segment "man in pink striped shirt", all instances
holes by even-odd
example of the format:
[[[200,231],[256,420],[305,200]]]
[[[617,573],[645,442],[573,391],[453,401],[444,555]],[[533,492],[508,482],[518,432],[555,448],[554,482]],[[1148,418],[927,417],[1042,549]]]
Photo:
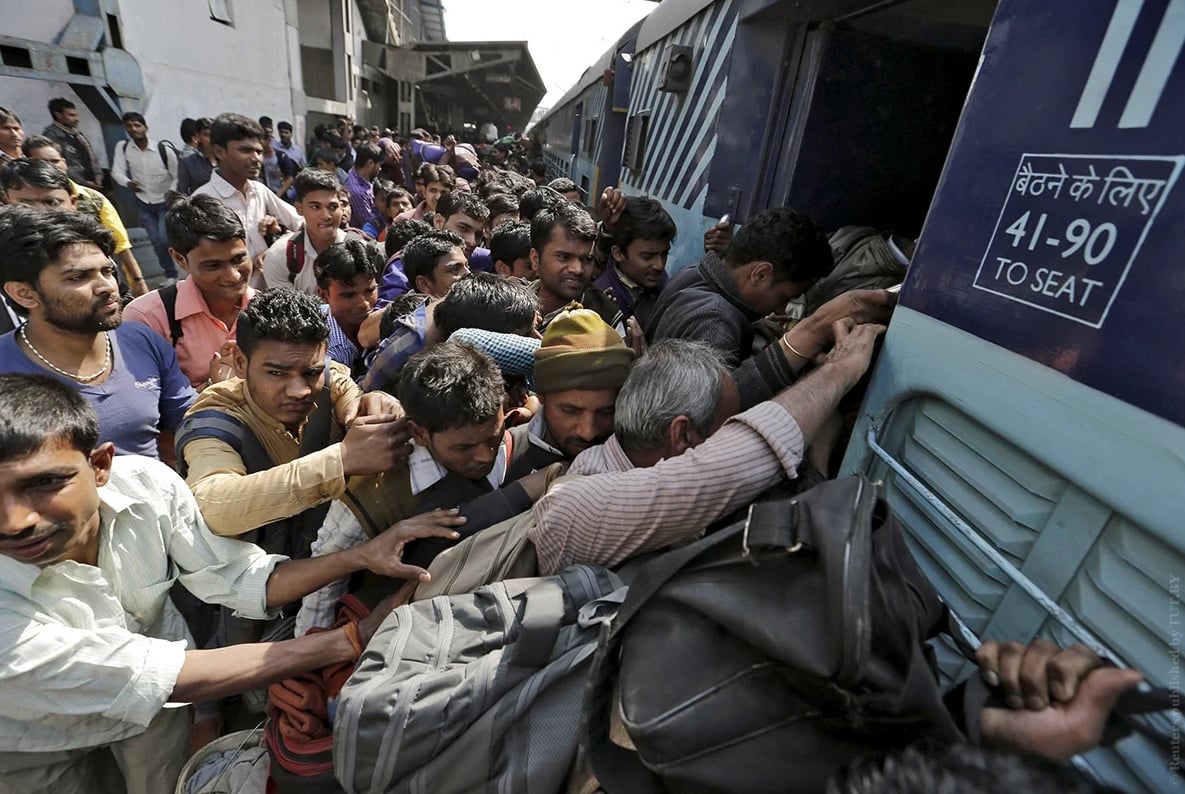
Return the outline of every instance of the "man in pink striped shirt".
[[[575,562],[614,566],[634,556],[699,536],[710,524],[746,504],[784,477],[796,478],[806,448],[838,406],[841,397],[858,382],[870,364],[874,340],[885,328],[870,324],[853,327],[850,320],[835,323],[836,344],[820,367],[775,397],[733,417],[741,398],[724,365],[702,345],[676,339],[656,345],[638,362],[618,397],[613,438],[578,455],[567,475],[557,481],[534,507],[534,525],[530,532],[542,575],[550,575]]]

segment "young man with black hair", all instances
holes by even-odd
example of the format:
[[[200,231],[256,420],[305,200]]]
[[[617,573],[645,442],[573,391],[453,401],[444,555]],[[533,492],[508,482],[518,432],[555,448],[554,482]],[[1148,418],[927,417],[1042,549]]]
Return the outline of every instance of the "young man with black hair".
[[[513,195],[505,193],[495,193],[486,197],[485,202],[490,212],[486,225],[485,239],[489,240],[494,229],[507,221],[519,221],[519,203],[517,198]]]
[[[296,194],[295,208],[304,225],[280,238],[269,248],[263,258],[262,277],[267,289],[290,288],[312,295],[317,295],[317,281],[313,265],[319,254],[331,245],[346,240],[346,232],[341,229],[345,207],[339,195],[339,184],[332,174],[321,170],[304,169],[297,176],[294,183]]]
[[[610,294],[622,311],[624,320],[635,316],[641,328],[646,329],[659,294],[668,281],[666,267],[671,245],[677,231],[674,221],[657,200],[641,197],[627,197],[623,211],[612,225],[612,242],[605,272],[594,282],[596,286]]]
[[[21,120],[14,111],[4,107],[0,107],[0,167],[27,154],[22,155],[22,142],[25,136]]]
[[[49,101],[48,110],[53,122],[42,131],[43,135],[58,143],[68,165],[68,174],[73,181],[96,190],[102,190],[101,179],[102,175],[99,161],[89,141],[79,128],[80,117],[75,105],[67,99],[58,97]]]
[[[404,249],[403,260],[404,273],[411,287],[421,294],[436,298],[443,298],[454,283],[468,275],[470,271],[464,248],[465,242],[452,231],[436,231],[413,239]]]
[[[621,310],[609,295],[591,283],[594,269],[593,248],[597,235],[597,226],[590,214],[580,206],[565,201],[538,211],[531,223],[531,260],[539,279],[531,284],[539,298],[543,330],[560,311],[574,301],[599,314],[606,323],[625,336]]]
[[[119,185],[132,191],[137,205],[140,224],[147,232],[157,256],[158,262],[166,276],[165,286],[177,281],[178,271],[169,253],[169,243],[164,227],[164,218],[169,202],[176,192],[178,180],[178,158],[175,148],[150,140],[148,133],[148,127],[142,114],[132,111],[123,114],[122,121],[130,141],[122,141],[115,146],[111,171],[112,179]]]
[[[172,462],[172,435],[196,395],[179,368],[174,350],[158,335],[139,323],[122,323],[122,306],[111,255],[113,244],[110,233],[90,217],[76,212],[42,212],[22,207],[10,207],[0,214],[0,277],[7,300],[27,321],[20,329],[0,337],[0,371],[47,375],[71,386],[93,404],[101,419],[102,441],[111,441],[121,454],[145,455]],[[37,163],[64,180],[65,176],[45,163]]]
[[[376,144],[364,143],[356,149],[353,167],[342,184],[349,192],[351,210],[352,224],[360,229],[375,218],[376,213],[373,185],[379,174],[385,156]]]
[[[135,257],[127,230],[117,210],[108,198],[100,192],[68,180],[71,193],[75,197],[74,208],[78,211],[92,216],[111,232],[115,241],[114,256],[121,266],[121,273],[127,281],[132,294],[137,296],[147,294],[148,288],[139,264]],[[58,144],[45,136],[36,135],[28,138],[20,145],[25,158],[48,162],[64,174],[68,172]]]
[[[537,276],[531,255],[531,237],[529,224],[516,221],[508,221],[496,227],[490,241],[490,250],[496,273],[506,278],[517,278],[527,281],[533,281]]]
[[[435,229],[444,234],[451,234],[460,240],[467,270],[492,272],[493,267],[488,250],[478,246],[484,224],[489,214],[488,208],[475,194],[455,192],[444,193],[437,202],[437,211],[434,217]],[[428,273],[425,262],[420,262],[415,276],[407,270],[406,251],[404,257],[394,260],[385,268],[380,288],[380,298],[384,305],[411,290],[440,297],[447,291],[447,283],[442,281],[427,288],[417,280],[417,276]]]
[[[463,326],[502,333],[529,335],[538,317],[534,296],[519,285],[510,283],[491,274],[475,273],[458,280],[439,303],[426,302],[408,315],[391,318],[392,329],[379,345],[362,388],[368,392],[376,389],[393,392],[403,366],[410,357],[424,348],[446,340],[451,333]]]
[[[317,257],[314,267],[318,286],[318,295],[324,303],[323,310],[329,327],[328,356],[349,369],[355,381],[365,375],[364,350],[358,339],[358,331],[377,301],[377,278],[383,265],[383,257],[376,244],[353,238],[330,246]]]
[[[177,194],[191,195],[195,190],[208,182],[217,164],[210,142],[210,130],[212,122],[209,118],[202,117],[194,121],[196,140],[195,151],[185,155],[178,162]]]
[[[696,265],[684,269],[672,278],[655,305],[647,331],[648,339],[683,338],[704,341],[723,355],[740,389],[742,411],[768,399],[796,381],[801,370],[818,354],[832,346],[834,322],[848,318],[858,323],[887,321],[896,297],[882,290],[857,290],[832,299],[754,356],[754,323],[770,313],[778,312],[831,270],[833,263],[828,239],[812,219],[792,209],[784,207],[763,210],[750,217],[731,242],[724,259],[711,252]]]
[[[574,181],[566,177],[559,177],[548,183],[547,187],[555,191],[563,197],[566,201],[577,204],[582,204],[583,196],[581,191]]]
[[[257,181],[261,171],[263,155],[263,131],[255,121],[238,114],[226,113],[217,117],[212,124],[210,134],[211,146],[218,165],[209,182],[194,191],[194,195],[211,195],[228,205],[240,215],[247,233],[248,251],[254,263],[268,248],[265,234],[280,234],[284,227],[292,230],[300,227],[301,219],[295,209],[277,196],[262,183]],[[261,287],[264,280],[260,277],[252,285]]]
[[[233,355],[235,377],[206,388],[187,415],[177,438],[179,467],[193,491],[206,522],[216,534],[234,536],[294,518],[344,494],[349,477],[382,473],[407,456],[407,437],[396,400],[379,392],[364,397],[345,367],[326,358],[329,328],[317,299],[290,289],[262,293],[240,314],[237,343]],[[318,424],[309,419],[317,405],[327,398],[328,421]],[[278,526],[266,534],[288,544],[287,529]],[[248,442],[263,450],[266,460],[254,460]],[[288,552],[308,552],[288,545]],[[320,432],[323,438],[307,437]]]
[[[562,195],[548,187],[541,187],[528,190],[519,197],[519,219],[524,222],[531,223],[538,212],[545,208],[550,208],[565,201]]]
[[[192,711],[182,704],[215,700],[330,665],[355,661],[382,620],[406,596],[389,598],[363,621],[312,636],[280,642],[198,650],[168,595],[177,581],[198,598],[248,618],[272,619],[280,609],[328,583],[360,571],[417,581],[427,573],[400,560],[405,543],[420,536],[453,539],[464,521],[444,511],[424,514],[355,549],[310,560],[288,560],[241,541],[212,535],[186,485],[167,466],[139,456],[115,455],[111,443],[101,443],[97,414],[72,390],[46,377],[0,375],[0,501],[0,658],[0,789],[11,794],[43,794],[47,792],[153,794],[172,791],[188,754]]]
[[[307,163],[305,151],[293,138],[293,127],[290,122],[282,120],[276,124],[278,139],[272,143],[275,149],[284,153],[301,168],[305,167]]]
[[[224,379],[229,373],[230,353],[227,343],[234,340],[238,315],[256,293],[249,285],[252,268],[246,245],[246,233],[238,214],[210,195],[176,200],[165,216],[165,224],[170,244],[170,256],[187,278],[133,300],[125,309],[124,319],[147,325],[173,346],[181,369],[195,389],[200,391],[213,382]]]
[[[456,189],[456,179],[452,169],[447,166],[438,166],[431,163],[422,163],[416,173],[416,182],[423,184],[423,200],[413,209],[398,216],[397,220],[408,219],[422,220],[427,213],[436,212],[437,202],[442,194]]]

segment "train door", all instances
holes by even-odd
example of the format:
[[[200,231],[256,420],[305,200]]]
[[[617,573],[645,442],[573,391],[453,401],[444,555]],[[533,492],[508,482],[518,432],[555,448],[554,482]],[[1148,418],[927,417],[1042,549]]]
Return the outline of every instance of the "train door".
[[[986,42],[844,465],[883,481],[885,496],[905,525],[918,561],[975,637],[1086,643],[1117,662],[1139,668],[1151,684],[1180,691],[1181,577],[1185,575],[1185,399],[1185,367],[1180,340],[1185,337],[1185,278],[1179,265],[1185,238],[1185,189],[1179,180],[1185,161],[1185,61],[1185,3],[1180,0],[1001,0]],[[1164,713],[1144,719],[1128,739],[1075,760],[1083,769],[1124,790],[1165,791],[1180,785],[1180,721]],[[947,676],[968,672],[960,656],[943,648],[940,661]]]

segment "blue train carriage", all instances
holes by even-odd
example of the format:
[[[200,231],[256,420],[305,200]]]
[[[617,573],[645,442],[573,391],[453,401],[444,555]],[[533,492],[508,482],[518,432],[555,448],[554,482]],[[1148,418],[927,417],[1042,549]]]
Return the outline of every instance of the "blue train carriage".
[[[620,175],[621,157],[630,92],[633,53],[638,31],[643,22],[639,21],[630,27],[581,77],[530,132],[541,139],[548,177],[564,176],[572,179],[584,192],[587,204],[594,205],[604,187],[617,185]]]
[[[1180,690],[1181,578],[1185,573],[1185,360],[1185,274],[1180,265],[1185,239],[1185,142],[1180,133],[1185,124],[1185,4],[1179,0],[1002,0],[995,13],[971,87],[843,467],[884,480],[885,495],[906,526],[919,562],[976,637],[1086,643],[1117,662],[1141,669],[1150,684]],[[1080,766],[1127,791],[1165,791],[1180,786],[1180,717],[1164,713],[1141,719],[1142,729],[1116,745],[1075,759]],[[946,676],[967,672],[961,658],[945,647],[940,655]]]

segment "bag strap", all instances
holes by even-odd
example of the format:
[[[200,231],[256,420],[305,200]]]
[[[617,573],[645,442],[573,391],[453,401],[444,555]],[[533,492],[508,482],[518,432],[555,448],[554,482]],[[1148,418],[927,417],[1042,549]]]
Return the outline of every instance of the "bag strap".
[[[253,432],[246,428],[242,422],[233,416],[217,409],[205,409],[187,415],[177,429],[175,446],[179,473],[184,477],[187,469],[183,453],[186,445],[197,438],[215,438],[229,445],[242,457],[247,473],[253,473],[271,468],[275,465]]]
[[[164,308],[172,345],[174,349],[184,334],[182,326],[176,315],[176,306],[178,294],[178,288],[175,283],[158,290]]]
[[[333,410],[331,388],[330,383],[331,369],[327,358],[323,376],[323,383],[321,392],[312,411],[309,416],[303,430],[299,447],[299,456],[304,456],[325,448],[328,444],[333,421]]]
[[[289,282],[294,284],[297,276],[304,268],[306,259],[305,240],[305,234],[303,228],[293,233],[289,238],[286,245],[286,259]]]

